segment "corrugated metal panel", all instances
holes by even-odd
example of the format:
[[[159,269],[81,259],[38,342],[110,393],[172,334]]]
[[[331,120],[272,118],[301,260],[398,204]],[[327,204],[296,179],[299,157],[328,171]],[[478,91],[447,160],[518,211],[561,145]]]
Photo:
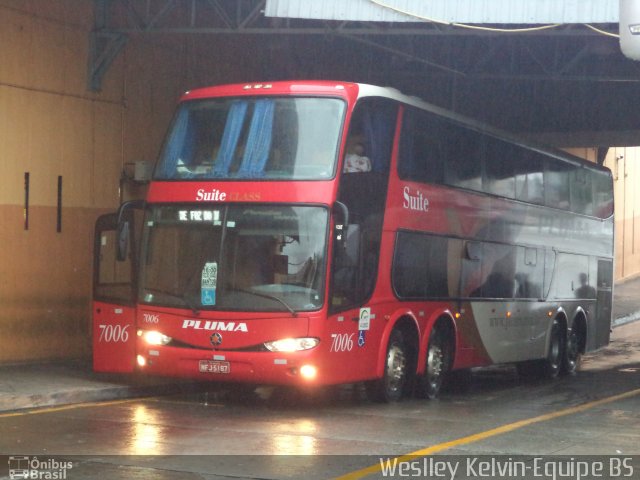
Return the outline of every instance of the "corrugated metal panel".
[[[266,0],[265,16],[272,17],[360,21],[409,22],[421,21],[415,17],[400,13],[393,8],[419,16],[449,23],[530,24],[563,23],[617,23],[619,15],[619,0],[428,0],[380,0],[378,4],[370,0]]]

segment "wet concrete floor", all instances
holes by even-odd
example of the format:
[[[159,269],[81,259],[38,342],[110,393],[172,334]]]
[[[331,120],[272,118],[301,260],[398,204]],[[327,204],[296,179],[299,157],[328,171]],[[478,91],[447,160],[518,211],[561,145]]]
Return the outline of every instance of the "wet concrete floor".
[[[413,399],[387,405],[369,402],[361,385],[343,386],[310,393],[267,388],[250,391],[241,388],[219,387],[210,391],[180,395],[63,406],[33,411],[0,413],[0,454],[73,462],[66,478],[136,479],[193,478],[337,478],[376,478],[382,475],[378,466],[381,458],[391,459],[406,455],[504,455],[530,459],[536,455],[574,456],[591,455],[640,456],[640,326],[637,322],[614,329],[611,346],[586,358],[581,371],[575,376],[549,381],[520,379],[512,366],[475,370],[466,388],[446,392],[436,402]],[[639,457],[635,473],[640,478]],[[0,463],[0,480],[5,474]]]

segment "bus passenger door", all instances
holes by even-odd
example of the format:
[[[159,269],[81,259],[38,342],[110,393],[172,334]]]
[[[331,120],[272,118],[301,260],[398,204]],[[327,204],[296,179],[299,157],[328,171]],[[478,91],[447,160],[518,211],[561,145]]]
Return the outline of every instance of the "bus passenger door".
[[[129,209],[129,214],[123,216],[129,222],[130,234],[120,239],[128,241],[125,260],[118,260],[118,226],[117,214],[107,214],[98,218],[95,229],[94,246],[93,318],[93,371],[106,372],[133,372],[135,365],[135,254],[133,228],[133,216]]]
[[[613,265],[611,260],[598,260],[597,287],[596,293],[597,297],[595,336],[595,349],[609,344],[612,315],[612,294],[613,272]]]
[[[362,240],[362,233],[359,225],[349,225],[342,234],[344,239],[336,246],[334,257],[332,283],[331,309],[341,314],[332,317],[331,345],[330,352],[335,353],[351,352],[364,346],[366,331],[360,331],[363,325],[368,331],[369,325],[360,321],[360,314],[369,311],[361,307],[368,295],[367,281],[363,277]],[[372,284],[375,279],[370,277],[368,283]]]
[[[332,314],[330,324],[332,329],[329,333],[331,341],[329,348],[336,369],[354,378],[371,377],[371,371],[375,369],[380,336],[383,330],[383,322],[376,320],[377,310],[370,305],[376,303],[372,296],[376,285],[392,151],[397,123],[398,105],[391,100],[373,97],[366,97],[358,101],[351,117],[345,145],[337,206],[341,206],[336,217],[336,228],[339,224],[341,241],[335,242],[334,255],[332,259],[330,309]],[[350,355],[357,354],[357,361]]]

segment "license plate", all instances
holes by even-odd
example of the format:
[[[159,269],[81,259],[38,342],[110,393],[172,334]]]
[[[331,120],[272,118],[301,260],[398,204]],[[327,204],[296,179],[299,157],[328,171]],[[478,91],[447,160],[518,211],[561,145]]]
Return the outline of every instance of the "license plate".
[[[230,368],[230,363],[226,361],[200,360],[199,363],[199,371],[203,373],[208,373],[229,374],[231,369]]]

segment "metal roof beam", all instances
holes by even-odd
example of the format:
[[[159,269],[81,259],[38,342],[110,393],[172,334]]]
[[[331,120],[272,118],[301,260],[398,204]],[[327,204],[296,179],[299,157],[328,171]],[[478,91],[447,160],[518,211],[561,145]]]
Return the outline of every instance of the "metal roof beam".
[[[365,38],[340,33],[340,36],[356,42],[362,43],[366,45],[371,46],[377,49],[408,60],[417,62],[439,70],[458,75],[466,75],[464,72],[456,70],[452,68],[429,60],[412,54],[407,53],[404,51],[396,48],[383,45]]]
[[[109,18],[110,14],[108,6],[108,0],[94,0],[94,28],[89,34],[88,76],[87,85],[89,90],[96,92],[101,90],[103,78],[112,63],[126,45],[128,38],[126,34],[109,31],[106,27],[109,22]]]
[[[582,54],[566,54],[571,47],[563,47],[554,60],[547,51],[521,45],[533,38],[563,38],[562,43],[574,38],[590,39],[597,38],[599,34],[581,25],[566,25],[550,30],[527,32],[507,36],[503,33],[471,30],[433,23],[394,23],[375,21],[326,20],[266,17],[263,12],[270,7],[270,0],[94,0],[95,17],[94,26],[90,36],[88,83],[91,90],[99,90],[104,76],[112,63],[126,45],[130,36],[155,34],[164,35],[181,34],[204,35],[274,35],[285,36],[310,35],[343,37],[392,55],[430,67],[431,74],[435,71],[472,75],[504,73],[505,65],[510,66],[511,74],[555,77],[567,76],[582,59]],[[410,38],[415,45],[427,37],[450,40],[451,45],[459,39],[466,55],[455,60],[438,55],[437,49],[431,49],[430,58],[425,58],[424,50],[402,48],[393,38]],[[497,50],[491,44],[497,36],[510,39],[506,42],[511,64],[502,55],[504,46]],[[463,40],[466,36],[486,40],[486,50],[471,48]],[[611,76],[618,77],[615,73],[603,71],[588,73],[588,78]],[[527,63],[514,58],[514,54],[533,60]],[[462,58],[466,58],[466,65],[459,67]],[[635,77],[636,71],[625,74]],[[617,24],[608,28],[617,30]]]

